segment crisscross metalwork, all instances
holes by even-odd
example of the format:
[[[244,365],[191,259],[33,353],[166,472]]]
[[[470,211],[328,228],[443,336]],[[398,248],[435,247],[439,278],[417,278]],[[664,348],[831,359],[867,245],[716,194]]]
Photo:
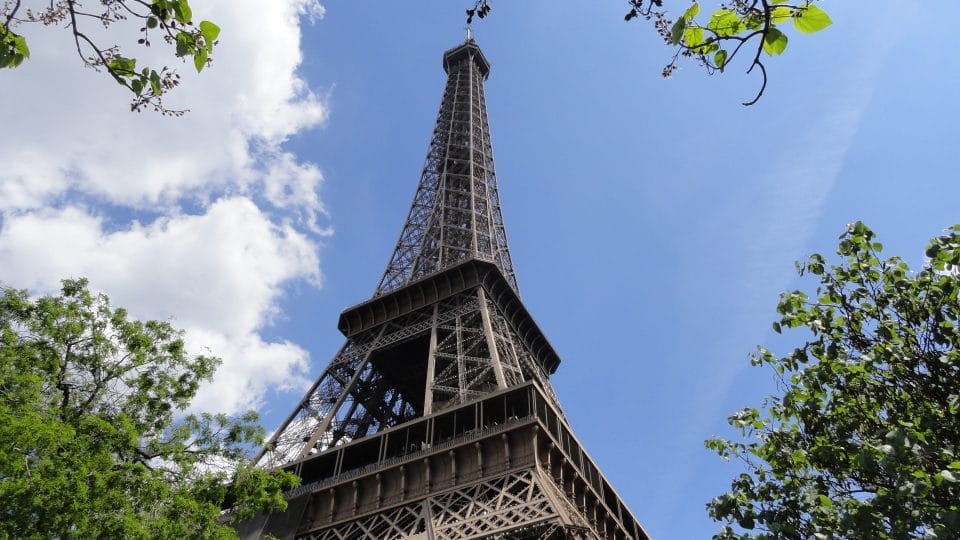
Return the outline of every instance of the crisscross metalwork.
[[[448,72],[448,79],[418,186],[400,237],[375,293],[380,295],[429,274],[440,271],[467,258],[481,259],[497,264],[514,289],[518,288],[501,211],[483,86],[489,67],[475,43],[470,41],[445,53],[445,66]]]
[[[328,528],[302,538],[313,540],[400,540],[420,538],[432,538],[436,540],[467,540],[485,538],[563,538],[558,534],[566,528],[559,521],[560,515],[545,491],[545,485],[536,472],[528,470],[477,483],[430,497],[424,500]],[[600,538],[592,535],[585,538]]]

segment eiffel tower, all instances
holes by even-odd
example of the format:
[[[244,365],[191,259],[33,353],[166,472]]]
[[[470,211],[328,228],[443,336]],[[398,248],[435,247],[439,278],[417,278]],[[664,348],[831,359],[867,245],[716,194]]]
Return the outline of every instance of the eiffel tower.
[[[466,42],[443,53],[443,66],[448,78],[417,190],[395,249],[371,299],[343,311],[337,325],[348,340],[257,458],[258,466],[291,470],[302,478],[301,486],[285,494],[289,505],[286,512],[259,516],[238,528],[241,538],[256,538],[270,534],[282,539],[464,540],[469,539],[649,539],[644,530],[573,434],[548,379],[561,360],[521,301],[500,207],[484,92],[490,64],[468,32]]]

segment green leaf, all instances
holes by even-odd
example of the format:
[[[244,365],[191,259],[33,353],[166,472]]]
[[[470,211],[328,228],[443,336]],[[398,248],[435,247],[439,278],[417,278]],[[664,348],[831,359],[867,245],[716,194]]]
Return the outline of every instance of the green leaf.
[[[162,92],[161,80],[159,74],[155,71],[152,70],[150,76],[150,81],[151,89],[155,95],[160,95]]]
[[[158,21],[156,17],[151,16],[147,18],[146,24],[147,28],[148,28],[152,29],[157,27],[158,25]]]
[[[744,28],[744,23],[736,13],[730,10],[724,9],[719,9],[712,14],[707,26],[707,29],[722,37],[734,35],[740,33]]]
[[[774,24],[779,24],[789,19],[793,16],[793,9],[788,7],[782,6],[774,8],[771,12],[770,20]]]
[[[206,48],[201,48],[196,51],[194,55],[194,64],[198,73],[200,73],[205,66],[207,61],[208,55]]]
[[[798,9],[794,15],[793,22],[795,28],[801,32],[806,33],[813,33],[824,29],[832,24],[832,21],[826,12],[814,4],[809,4],[804,8]]]
[[[201,34],[204,39],[208,52],[212,52],[214,43],[220,34],[220,28],[214,23],[205,20],[199,23],[199,29]]]
[[[694,2],[683,14],[682,18],[688,21],[695,17],[699,13],[700,7],[698,3]]]
[[[183,57],[194,53],[196,46],[193,36],[187,32],[179,32],[176,36],[176,55],[179,57]]]
[[[770,56],[782,54],[787,45],[787,37],[779,30],[775,28],[769,28],[763,40],[763,49]]]
[[[192,19],[192,11],[190,6],[188,0],[173,0],[172,7],[177,21],[183,24],[189,24]]]
[[[684,31],[684,42],[688,47],[695,48],[703,43],[704,33],[702,28],[697,26],[689,27]]]
[[[671,43],[675,45],[679,44],[683,36],[683,33],[685,29],[686,23],[685,19],[681,18],[676,21],[672,27],[671,32]]]
[[[726,50],[719,50],[714,57],[714,61],[718,69],[719,69],[722,73],[726,64],[727,56],[728,54]]]
[[[747,29],[752,31],[757,30],[761,30],[765,25],[765,18],[758,16],[746,16],[744,19],[744,23]]]
[[[9,30],[0,22],[0,55],[0,68],[11,68],[19,66],[23,60],[29,58],[30,54],[25,38]]]
[[[23,58],[29,58],[30,52],[25,39],[23,36],[17,35],[13,38],[14,49],[15,53]]]
[[[142,78],[138,77],[131,80],[131,86],[135,94],[140,95],[144,87],[144,82]]]
[[[120,76],[129,76],[135,72],[136,60],[131,58],[127,58],[120,56],[116,56],[107,64],[108,68],[115,72]]]

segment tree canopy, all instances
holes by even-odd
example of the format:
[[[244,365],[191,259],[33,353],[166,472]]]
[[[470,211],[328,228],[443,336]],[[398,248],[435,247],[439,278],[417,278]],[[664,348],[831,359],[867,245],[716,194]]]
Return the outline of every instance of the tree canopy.
[[[765,91],[768,78],[763,53],[770,57],[782,54],[787,47],[788,37],[785,31],[788,21],[795,31],[806,34],[818,32],[833,24],[829,15],[812,0],[732,0],[719,5],[706,17],[706,12],[701,13],[701,1],[689,3],[677,1],[677,5],[685,5],[681,14],[672,19],[662,0],[626,0],[629,8],[624,20],[644,19],[651,22],[668,45],[675,48],[675,53],[662,72],[664,78],[672,75],[681,57],[693,59],[709,73],[723,72],[743,50],[748,55],[747,74],[758,68],[761,76],[761,84],[757,94],[743,105],[751,105],[757,102]],[[473,7],[467,10],[467,24],[471,23],[474,17],[484,18],[491,13],[491,0],[475,0]]]
[[[204,21],[194,24],[191,7],[188,0],[116,0],[93,2],[78,0],[53,0],[33,9],[18,0],[0,4],[0,68],[15,68],[29,58],[30,52],[27,40],[20,29],[25,25],[64,26],[71,31],[76,51],[84,65],[106,73],[133,93],[131,109],[138,112],[149,106],[160,113],[178,115],[186,111],[166,109],[163,105],[162,96],[179,84],[179,77],[175,71],[164,66],[158,70],[149,66],[137,66],[137,59],[116,43],[104,43],[95,33],[98,26],[111,30],[110,35],[117,35],[115,26],[139,25],[138,45],[148,47],[156,43],[172,47],[176,58],[191,57],[198,73],[208,64],[221,29],[211,21]],[[84,4],[100,4],[91,11],[84,8]]]
[[[262,471],[247,463],[247,450],[262,443],[263,433],[253,412],[238,418],[210,414],[183,415],[202,382],[210,377],[220,361],[212,357],[187,355],[181,333],[166,322],[131,320],[124,309],[111,307],[106,295],[90,293],[86,280],[64,280],[61,295],[31,299],[25,291],[5,289],[0,297],[0,538],[221,538],[235,536],[229,524],[251,517],[255,512],[285,509],[282,493],[299,482],[291,473]]]
[[[740,440],[711,439],[705,444],[724,457],[742,459],[747,471],[732,480],[731,490],[708,503],[709,516],[726,524],[715,538],[960,538],[960,244],[960,224],[931,241],[926,251],[927,263],[914,273],[900,257],[881,258],[882,247],[871,230],[859,222],[850,226],[839,240],[840,263],[829,266],[825,257],[816,254],[798,268],[801,275],[812,275],[820,282],[814,296],[796,290],[781,295],[774,330],[806,328],[808,340],[782,358],[760,347],[752,363],[774,368],[783,395],[769,397],[762,411],[750,406],[729,417],[729,423],[740,431]]]

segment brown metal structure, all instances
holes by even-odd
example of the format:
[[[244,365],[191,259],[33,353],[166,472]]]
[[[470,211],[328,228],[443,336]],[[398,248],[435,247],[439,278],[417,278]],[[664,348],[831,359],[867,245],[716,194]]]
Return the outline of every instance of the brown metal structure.
[[[372,298],[341,313],[338,327],[348,340],[257,459],[258,466],[291,470],[302,478],[302,486],[288,493],[288,511],[256,518],[238,529],[244,539],[271,534],[280,538],[430,540],[505,539],[649,539],[646,533],[572,433],[548,379],[560,363],[558,356],[521,302],[501,214],[483,87],[491,67],[470,35],[463,44],[444,53],[443,62],[448,79],[417,191],[397,245]]]

